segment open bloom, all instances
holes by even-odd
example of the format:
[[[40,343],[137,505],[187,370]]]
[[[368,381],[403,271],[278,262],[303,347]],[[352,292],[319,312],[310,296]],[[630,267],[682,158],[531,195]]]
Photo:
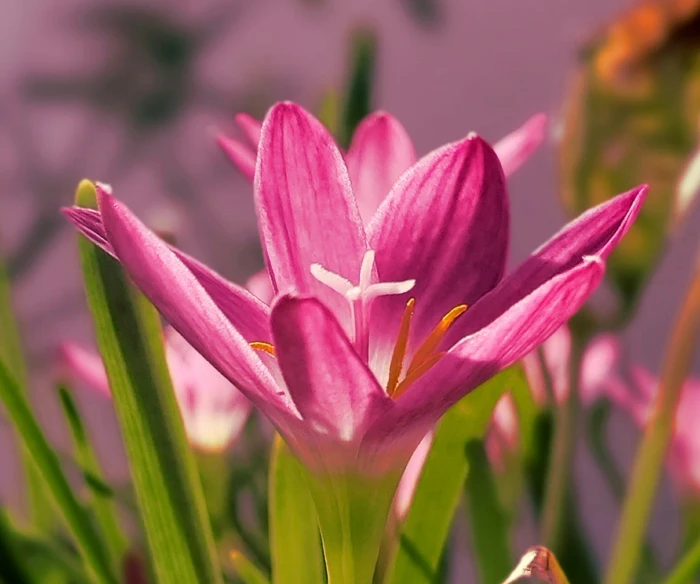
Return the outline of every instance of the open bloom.
[[[178,334],[169,326],[165,331],[165,350],[174,390],[180,409],[188,439],[194,447],[204,451],[221,451],[235,441],[242,431],[251,409],[251,404],[232,384],[215,369]],[[108,380],[102,359],[97,352],[74,343],[64,343],[61,347],[61,364],[67,375],[75,382],[83,384],[107,396],[111,396]]]
[[[345,160],[323,125],[296,104],[282,103],[271,108],[261,128],[255,172],[254,191],[265,258],[276,298],[272,307],[161,240],[148,230],[122,203],[103,189],[98,189],[99,211],[71,207],[65,212],[86,236],[119,259],[132,279],[177,331],[269,417],[293,450],[311,470],[365,476],[399,474],[424,435],[453,403],[544,341],[578,310],[603,277],[604,261],[637,216],[647,188],[639,187],[581,215],[504,279],[509,233],[508,199],[501,164],[493,149],[475,134],[441,147],[412,165],[382,197],[362,199],[367,191],[354,191]]]
[[[667,459],[668,468],[678,490],[682,495],[696,498],[700,496],[700,435],[697,416],[700,406],[700,379],[689,378],[685,381],[675,415],[675,422]],[[652,415],[654,402],[659,388],[659,380],[649,371],[640,365],[632,365],[625,376],[617,375],[607,383],[606,395],[628,412],[640,427],[644,427]]]

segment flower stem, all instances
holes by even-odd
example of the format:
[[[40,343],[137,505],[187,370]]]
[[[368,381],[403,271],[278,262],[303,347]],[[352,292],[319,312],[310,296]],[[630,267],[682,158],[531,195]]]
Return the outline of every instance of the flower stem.
[[[605,580],[606,584],[627,584],[633,580],[639,561],[646,528],[668,445],[672,436],[676,408],[679,401],[684,381],[690,369],[700,322],[700,263],[698,263],[687,295],[679,313],[668,346],[659,387],[653,406],[652,412],[634,463],[628,493],[623,505],[621,518],[609,568]]]
[[[572,333],[572,342],[569,369],[569,390],[566,400],[558,406],[555,423],[555,432],[547,477],[547,481],[542,519],[542,539],[545,545],[550,548],[556,553],[560,551],[562,536],[563,517],[567,498],[567,491],[576,438],[576,421],[579,408],[579,382],[581,361],[586,342],[585,338]]]
[[[691,548],[690,547],[670,574],[663,582],[663,584],[689,584],[695,581],[696,576],[700,570],[700,536]]]

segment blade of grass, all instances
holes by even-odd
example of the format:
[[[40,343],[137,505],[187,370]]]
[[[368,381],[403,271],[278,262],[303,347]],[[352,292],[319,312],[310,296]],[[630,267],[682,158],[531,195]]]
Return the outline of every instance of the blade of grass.
[[[115,566],[111,565],[108,553],[99,534],[92,524],[86,511],[76,497],[62,470],[58,457],[46,439],[18,385],[12,377],[4,362],[0,360],[0,397],[27,450],[45,482],[47,487],[73,536],[86,564],[91,571],[96,582],[112,584],[116,584]]]
[[[19,331],[12,307],[11,284],[4,265],[0,260],[0,356],[8,366],[9,370],[26,396],[27,393],[26,368]],[[29,513],[32,526],[39,532],[48,531],[53,522],[54,514],[42,480],[33,464],[29,454],[22,446],[21,451],[24,476],[27,486]]]
[[[85,481],[92,493],[92,499],[91,504],[94,514],[103,533],[114,564],[119,566],[127,546],[127,541],[121,530],[115,507],[112,490],[105,484],[100,467],[89,440],[86,429],[74,400],[67,387],[59,385],[58,390],[60,402],[74,443],[77,462],[82,470]]]
[[[98,345],[104,361],[117,416],[121,426],[132,473],[132,478],[157,579],[160,584],[222,584],[222,577],[214,547],[214,541],[195,461],[188,444],[165,360],[159,316],[147,300],[128,283],[117,261],[79,235],[79,247],[89,308],[93,319]],[[96,195],[94,184],[84,180],[78,187],[76,202],[80,206],[96,207]]]

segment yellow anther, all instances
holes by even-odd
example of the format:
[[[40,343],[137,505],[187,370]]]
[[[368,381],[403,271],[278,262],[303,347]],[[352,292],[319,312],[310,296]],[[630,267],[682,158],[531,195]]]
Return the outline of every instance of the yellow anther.
[[[423,363],[412,370],[408,372],[407,376],[400,382],[391,396],[394,399],[398,399],[410,385],[435,365],[445,354],[444,352],[434,354],[423,362]]]
[[[405,309],[401,320],[396,343],[392,355],[387,386],[387,391],[389,396],[393,396],[398,385],[408,342],[410,328],[410,324],[414,310],[415,298],[411,298],[408,302]]]
[[[435,327],[417,350],[408,368],[407,377],[411,377],[412,373],[419,368],[422,368],[423,363],[431,358],[450,327],[457,318],[466,311],[468,307],[465,303],[457,306],[448,312]]]
[[[264,342],[256,342],[258,341],[250,343],[251,348],[265,352],[275,357],[276,353],[275,349],[272,344]]]

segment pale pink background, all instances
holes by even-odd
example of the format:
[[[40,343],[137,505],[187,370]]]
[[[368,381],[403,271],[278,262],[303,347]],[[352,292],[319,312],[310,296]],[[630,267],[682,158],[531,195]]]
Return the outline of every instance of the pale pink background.
[[[255,245],[255,221],[250,186],[228,167],[211,141],[211,127],[229,128],[237,104],[251,103],[251,91],[259,96],[258,113],[276,99],[292,99],[312,108],[324,90],[343,81],[348,33],[358,24],[372,25],[381,38],[376,103],[395,114],[406,126],[421,153],[474,130],[495,141],[536,112],[545,111],[556,121],[579,44],[588,33],[627,4],[619,0],[443,0],[443,22],[437,27],[422,27],[408,17],[399,0],[330,0],[317,9],[299,0],[251,0],[239,3],[240,13],[225,35],[197,60],[197,82],[232,95],[229,115],[201,109],[191,112],[176,129],[143,145],[137,165],[127,173],[113,176],[100,174],[122,139],[118,119],[97,116],[77,107],[35,108],[23,103],[17,86],[27,73],[70,72],[100,65],[105,54],[100,37],[75,29],[69,14],[98,0],[55,3],[44,0],[25,0],[6,5],[0,24],[0,233],[6,249],[12,252],[34,213],[28,185],[21,172],[28,155],[9,128],[30,136],[37,153],[29,159],[55,173],[70,168],[56,205],[71,203],[71,188],[83,175],[112,183],[117,194],[149,221],[166,211],[181,216],[181,245],[239,283],[259,266]],[[48,380],[53,347],[64,336],[90,340],[89,323],[80,305],[80,283],[73,232],[66,226],[54,245],[18,283],[15,297],[35,375],[34,397],[58,444],[67,445]],[[630,357],[657,369],[668,329],[688,278],[697,242],[697,212],[682,228],[646,295],[639,316],[624,336]],[[563,224],[565,219],[557,204],[554,150],[549,143],[510,182],[513,205],[512,262],[520,260]],[[583,505],[598,553],[607,555],[612,535],[614,515],[609,495],[583,454],[582,458]],[[193,213],[164,196],[165,188],[156,169],[173,162],[187,171],[199,200]],[[81,403],[90,409],[93,428],[101,430],[99,448],[110,450],[115,424],[108,405],[81,395]],[[0,468],[4,496],[15,502],[20,495],[6,429],[1,429],[3,457]],[[218,5],[213,2],[164,2],[160,3],[187,23],[204,18]],[[630,423],[619,417],[614,447],[628,461],[635,442]],[[667,488],[658,517],[667,516],[658,534],[675,525]],[[88,139],[90,145],[82,166],[73,162],[77,143]],[[123,462],[116,461],[110,470],[114,477],[123,475]],[[660,537],[662,548],[671,549],[674,538]]]

